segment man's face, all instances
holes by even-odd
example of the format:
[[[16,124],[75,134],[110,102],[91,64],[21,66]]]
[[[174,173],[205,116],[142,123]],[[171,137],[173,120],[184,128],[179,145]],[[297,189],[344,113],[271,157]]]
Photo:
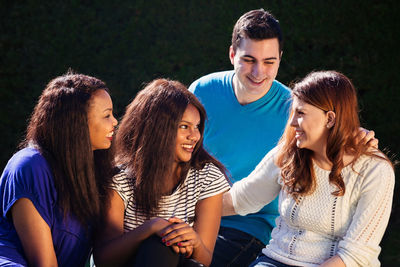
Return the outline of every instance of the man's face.
[[[277,75],[279,67],[281,55],[279,49],[279,43],[277,38],[260,40],[254,40],[247,38],[242,39],[240,44],[235,51],[230,46],[230,59],[235,71],[237,82],[234,84],[240,88],[235,88],[236,93],[239,89],[239,92],[244,94],[256,101],[267,93]]]

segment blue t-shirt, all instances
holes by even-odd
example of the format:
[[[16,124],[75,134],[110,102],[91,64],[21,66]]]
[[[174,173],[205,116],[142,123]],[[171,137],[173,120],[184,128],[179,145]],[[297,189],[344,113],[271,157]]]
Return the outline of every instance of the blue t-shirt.
[[[20,198],[27,198],[32,202],[39,213],[44,220],[49,226],[51,230],[54,248],[59,266],[84,266],[90,252],[91,246],[91,236],[90,231],[86,229],[71,215],[64,220],[63,213],[57,204],[57,195],[54,184],[52,171],[44,157],[35,148],[24,148],[15,154],[9,161],[0,179],[0,266],[28,266],[22,246],[13,224],[10,211],[13,204]]]
[[[238,101],[233,90],[232,79],[235,71],[224,71],[207,75],[193,82],[189,88],[199,99],[206,109],[208,118],[204,136],[204,145],[209,152],[225,165],[231,175],[232,182],[236,182],[247,176],[254,170],[256,166],[271,149],[276,146],[282,134],[288,118],[290,106],[290,90],[278,81],[274,81],[268,93],[258,100],[242,106]],[[234,228],[252,235],[267,244],[270,238],[270,233],[275,224],[275,220],[278,215],[278,200],[276,199],[257,213],[244,216],[228,216],[222,218],[221,225],[227,227]]]

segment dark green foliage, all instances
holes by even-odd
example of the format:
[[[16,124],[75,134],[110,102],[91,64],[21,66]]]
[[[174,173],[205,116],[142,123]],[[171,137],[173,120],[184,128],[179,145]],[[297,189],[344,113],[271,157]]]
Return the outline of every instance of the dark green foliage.
[[[14,1],[0,0],[0,127],[3,137],[0,146],[0,167],[3,168],[24,134],[27,120],[41,92],[49,80],[65,72],[70,68],[78,72],[98,77],[107,83],[111,91],[117,116],[122,116],[125,107],[144,84],[155,78],[166,77],[179,80],[188,85],[197,78],[208,73],[231,68],[228,53],[233,25],[244,12],[261,7],[272,12],[280,21],[284,35],[284,52],[278,79],[285,84],[302,77],[311,70],[334,69],[342,72],[352,79],[360,95],[361,120],[364,127],[375,131],[380,143],[380,148],[388,148],[392,154],[400,154],[400,114],[398,106],[400,102],[398,65],[400,61],[398,50],[399,23],[398,14],[399,6],[395,0],[381,1],[372,0],[336,1],[321,1],[317,0],[303,1],[257,1],[253,0],[241,1],[224,0],[218,1],[168,1],[162,0],[114,1],[58,1],[47,1],[29,0]],[[399,185],[397,189],[391,223],[384,240],[381,258],[384,267],[400,264],[397,254],[400,249],[398,240],[400,225],[400,210]]]

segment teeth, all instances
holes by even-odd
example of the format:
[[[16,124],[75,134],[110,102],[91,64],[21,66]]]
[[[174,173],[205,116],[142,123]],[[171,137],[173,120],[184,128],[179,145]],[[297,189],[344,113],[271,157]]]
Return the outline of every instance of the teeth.
[[[187,149],[191,149],[195,146],[191,145],[183,144],[182,147]]]
[[[108,134],[107,133],[106,137],[112,137],[114,133],[115,132],[112,132]]]
[[[299,137],[302,136],[303,132],[301,131],[296,131],[295,133],[295,137]]]
[[[260,83],[264,81],[265,79],[258,80],[250,77],[248,78],[255,83]]]

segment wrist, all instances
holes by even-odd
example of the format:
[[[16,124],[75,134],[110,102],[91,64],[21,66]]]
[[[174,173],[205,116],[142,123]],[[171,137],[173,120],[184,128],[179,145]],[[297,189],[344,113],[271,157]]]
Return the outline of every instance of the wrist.
[[[202,241],[199,237],[194,244],[192,246],[194,250],[200,248],[206,248],[202,242]]]
[[[155,218],[148,220],[142,225],[145,227],[146,232],[148,232],[150,236],[151,235],[157,232],[157,219],[156,221]]]

